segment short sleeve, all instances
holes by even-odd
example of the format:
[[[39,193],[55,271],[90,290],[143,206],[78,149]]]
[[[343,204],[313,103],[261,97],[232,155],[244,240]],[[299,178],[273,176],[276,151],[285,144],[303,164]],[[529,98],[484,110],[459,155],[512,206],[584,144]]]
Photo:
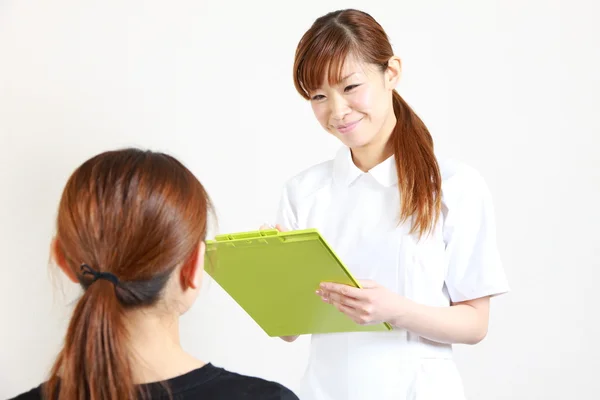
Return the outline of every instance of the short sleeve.
[[[284,186],[281,193],[276,218],[276,223],[281,225],[287,231],[300,229],[298,227],[297,211],[294,200],[294,195],[295,193],[293,181],[289,181]]]
[[[443,192],[443,211],[444,219],[443,232],[448,263],[446,286],[452,302],[459,302],[489,296],[501,294],[509,291],[509,287],[498,250],[496,238],[496,225],[491,194],[484,180],[478,172],[465,166],[458,171],[444,183]]]

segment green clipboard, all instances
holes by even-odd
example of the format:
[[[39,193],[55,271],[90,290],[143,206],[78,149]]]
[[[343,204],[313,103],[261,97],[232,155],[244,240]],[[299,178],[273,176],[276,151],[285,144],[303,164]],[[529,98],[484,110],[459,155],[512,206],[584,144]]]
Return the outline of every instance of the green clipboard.
[[[360,287],[359,283],[351,274],[317,230],[311,229],[283,232],[274,229],[217,235],[214,240],[206,240],[205,270],[270,337],[320,333],[388,331],[392,329],[391,325],[384,323],[365,325],[358,324],[331,305],[324,302],[315,293],[321,282],[328,281]]]

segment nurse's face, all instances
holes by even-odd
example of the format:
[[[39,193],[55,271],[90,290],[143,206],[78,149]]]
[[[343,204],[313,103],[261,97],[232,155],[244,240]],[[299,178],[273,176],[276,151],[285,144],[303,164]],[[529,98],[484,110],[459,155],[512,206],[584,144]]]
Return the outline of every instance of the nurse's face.
[[[395,116],[393,111],[392,92],[397,83],[399,72],[399,63],[388,68],[384,72],[378,65],[368,64],[349,58],[344,64],[341,75],[341,81],[336,84],[330,86],[326,76],[321,87],[310,94],[312,109],[317,119],[324,129],[335,136],[345,145],[351,148],[356,148],[366,146],[380,139],[385,143],[396,122]]]

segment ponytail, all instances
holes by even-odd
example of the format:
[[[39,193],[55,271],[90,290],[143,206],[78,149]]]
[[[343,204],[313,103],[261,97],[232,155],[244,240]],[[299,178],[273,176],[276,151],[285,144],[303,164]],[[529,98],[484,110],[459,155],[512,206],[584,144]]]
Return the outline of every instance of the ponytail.
[[[418,232],[419,238],[432,231],[439,217],[441,209],[441,176],[434,152],[432,138],[428,130],[422,121],[398,93],[395,89],[393,95],[393,106],[397,121],[391,136],[395,157],[396,169],[398,177],[398,186],[400,194],[400,224],[412,217],[413,219],[410,233]]]
[[[127,346],[128,335],[124,320],[124,308],[117,297],[115,285],[108,280],[101,279],[88,286],[75,307],[66,335],[63,348],[52,369],[50,378],[44,388],[45,398],[50,400],[95,400],[134,399],[138,397],[133,380]]]
[[[126,400],[148,397],[147,386],[134,381],[135,358],[130,345],[129,327],[126,318],[130,313],[153,307],[161,301],[167,283],[177,267],[197,257],[200,242],[206,238],[207,217],[211,202],[204,188],[194,175],[180,162],[167,154],[135,149],[124,149],[101,153],[84,162],[71,175],[63,191],[58,210],[56,235],[52,251],[57,264],[74,281],[78,280],[84,291],[73,312],[62,348],[44,386],[44,397],[49,400]],[[163,388],[169,393],[167,382],[163,382]]]

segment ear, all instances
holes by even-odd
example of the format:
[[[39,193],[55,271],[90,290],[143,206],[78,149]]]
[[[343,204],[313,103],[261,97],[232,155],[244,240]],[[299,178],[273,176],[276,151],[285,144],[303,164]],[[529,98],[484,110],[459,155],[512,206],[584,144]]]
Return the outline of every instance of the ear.
[[[77,276],[67,263],[63,252],[61,248],[59,240],[55,237],[51,243],[51,256],[54,261],[62,271],[71,281],[75,283],[79,283],[79,280]]]
[[[399,82],[401,77],[401,62],[400,58],[396,56],[392,56],[388,61],[388,65],[385,72],[385,84],[387,89],[391,90],[395,89]]]
[[[181,269],[181,281],[184,289],[190,288],[192,289],[196,289],[200,287],[202,280],[204,265],[205,249],[207,249],[203,240],[199,245],[197,250],[191,258],[184,265]]]

